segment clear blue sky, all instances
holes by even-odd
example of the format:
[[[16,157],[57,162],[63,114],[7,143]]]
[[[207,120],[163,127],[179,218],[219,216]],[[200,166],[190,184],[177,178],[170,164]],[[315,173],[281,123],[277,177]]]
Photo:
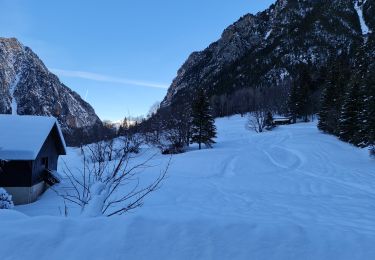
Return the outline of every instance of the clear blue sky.
[[[0,0],[0,37],[16,37],[27,46],[31,47],[51,70],[55,72],[65,84],[77,92],[91,104],[102,119],[117,120],[126,115],[145,115],[152,104],[162,100],[177,71],[191,52],[203,49],[219,38],[223,30],[246,13],[254,13],[266,9],[275,0],[203,0],[161,0],[157,1],[151,0],[62,0],[58,1],[52,0]]]

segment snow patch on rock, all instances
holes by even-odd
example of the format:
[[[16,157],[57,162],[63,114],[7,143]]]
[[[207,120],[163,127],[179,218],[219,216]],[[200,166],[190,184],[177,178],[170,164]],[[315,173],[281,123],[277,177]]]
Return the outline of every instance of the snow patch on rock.
[[[363,7],[367,0],[363,1],[360,5],[359,0],[357,0],[354,5],[354,7],[358,15],[360,22],[362,33],[364,35],[366,35],[372,32],[367,25],[364,18],[363,13]]]
[[[272,32],[272,29],[270,29],[266,34],[264,38],[266,41],[268,39]]]
[[[17,101],[14,95],[15,91],[20,79],[20,74],[17,74],[14,80],[10,86],[9,88],[11,99],[11,103],[12,115],[17,115],[17,108],[18,106]]]

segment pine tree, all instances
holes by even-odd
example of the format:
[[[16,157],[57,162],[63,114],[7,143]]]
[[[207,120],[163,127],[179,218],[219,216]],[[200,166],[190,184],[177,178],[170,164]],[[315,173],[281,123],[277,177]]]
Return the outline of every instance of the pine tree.
[[[362,111],[361,107],[362,97],[360,91],[360,86],[358,82],[354,82],[351,86],[347,94],[342,108],[339,127],[340,129],[339,136],[341,140],[352,143],[353,144],[358,145],[359,141],[358,138],[358,134],[361,130],[360,121],[361,116],[360,115]]]
[[[191,126],[192,124],[191,133],[191,143],[198,143],[200,150],[201,148],[201,144],[205,144],[206,146],[210,147],[216,142],[212,139],[216,137],[216,128],[214,123],[214,119],[212,115],[211,110],[208,99],[204,92],[201,88],[197,94],[197,96],[193,102],[192,107],[192,112],[191,117],[192,115]]]
[[[355,58],[354,70],[354,74],[349,84],[349,89],[345,98],[340,119],[340,131],[339,135],[342,140],[349,142],[357,146],[364,147],[368,143],[366,131],[367,131],[368,117],[368,84],[366,80],[366,75],[368,75],[368,60],[365,53],[366,53],[365,46],[363,45],[358,48]]]
[[[121,123],[117,133],[119,135],[117,136],[122,136],[126,135],[129,130],[130,126],[129,123],[129,119],[128,121],[127,117],[124,117],[123,121]]]
[[[353,140],[353,144],[360,147],[364,147],[368,145],[368,136],[366,132],[367,131],[369,114],[368,113],[368,98],[367,87],[366,82],[362,80],[360,85],[359,86],[359,96],[360,96],[358,104],[358,111],[359,109],[358,118],[358,132],[354,134]]]
[[[318,128],[323,131],[332,134],[339,135],[339,122],[344,95],[349,79],[350,73],[347,72],[350,70],[348,63],[348,59],[346,53],[336,59],[332,58],[328,63],[328,74],[322,91],[321,100],[321,106],[319,114],[319,119]]]
[[[290,93],[288,102],[289,114],[294,124],[298,118],[302,118],[306,123],[308,120],[308,115],[311,114],[311,107],[310,109],[311,101],[311,92],[312,80],[306,65],[301,65],[299,69],[299,74],[297,79],[293,82]]]
[[[297,118],[299,113],[299,104],[298,99],[299,101],[298,90],[298,86],[296,82],[295,80],[292,84],[291,89],[289,96],[288,105],[289,115],[292,119],[292,123],[296,123]]]
[[[354,139],[355,143],[354,144],[361,147],[364,147],[368,145],[368,139],[367,130],[369,114],[368,106],[369,104],[369,93],[368,91],[369,87],[369,83],[367,79],[369,74],[369,60],[366,54],[366,46],[364,43],[358,50],[356,56],[356,62],[357,72],[356,74],[359,82],[360,82],[359,86],[359,90],[360,100],[358,109],[359,111],[358,119],[358,123],[359,131],[355,134]]]
[[[337,98],[336,93],[336,87],[335,83],[331,78],[330,80],[325,86],[322,93],[321,98],[321,108],[319,113],[319,117],[318,128],[324,132],[331,133],[329,134],[334,134],[336,130],[338,123],[336,123],[337,116],[333,108],[336,101],[335,98]]]
[[[299,116],[304,119],[303,120],[304,122],[308,122],[308,117],[311,113],[310,103],[311,96],[312,80],[309,72],[306,66],[302,66],[300,73],[299,86]]]
[[[274,119],[272,114],[269,110],[266,115],[265,124],[265,126],[267,130],[272,130],[270,129],[274,128]]]
[[[368,77],[366,82],[367,88],[367,105],[366,103],[367,110],[367,116],[366,120],[365,129],[367,144],[374,147],[373,148],[374,150],[375,146],[375,77],[374,72],[375,74],[375,68],[371,68],[373,69],[369,70]],[[375,150],[372,151],[375,153]]]

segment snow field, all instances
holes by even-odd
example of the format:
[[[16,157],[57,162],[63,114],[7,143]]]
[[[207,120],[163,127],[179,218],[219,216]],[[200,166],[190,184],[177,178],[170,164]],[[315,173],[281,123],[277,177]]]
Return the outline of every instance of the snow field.
[[[218,138],[214,149],[197,150],[193,147],[191,151],[173,157],[167,178],[162,187],[148,198],[144,206],[132,214],[110,218],[82,218],[73,209],[70,218],[61,217],[58,207],[63,205],[60,198],[50,189],[34,204],[16,207],[16,211],[0,211],[0,259],[179,259],[375,259],[375,161],[369,158],[367,151],[339,141],[334,137],[320,133],[316,127],[316,123],[299,124],[279,127],[271,132],[256,134],[245,129],[246,118],[235,116],[217,120]],[[158,170],[164,167],[169,157],[158,155],[153,162],[156,167],[145,169],[144,177],[151,179]],[[64,160],[74,166],[79,167],[80,162],[77,150],[71,149]],[[58,188],[65,188],[63,182]]]

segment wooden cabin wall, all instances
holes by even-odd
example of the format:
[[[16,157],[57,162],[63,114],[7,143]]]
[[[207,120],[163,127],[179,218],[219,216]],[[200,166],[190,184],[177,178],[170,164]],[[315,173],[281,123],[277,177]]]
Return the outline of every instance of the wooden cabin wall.
[[[57,170],[58,154],[58,148],[56,144],[59,142],[59,137],[57,131],[56,132],[54,128],[48,136],[39,153],[37,157],[33,163],[32,184],[33,185],[34,185],[42,181],[43,181],[43,176],[45,169],[46,169],[44,164],[43,163],[43,158],[48,158],[48,169],[53,170]]]

